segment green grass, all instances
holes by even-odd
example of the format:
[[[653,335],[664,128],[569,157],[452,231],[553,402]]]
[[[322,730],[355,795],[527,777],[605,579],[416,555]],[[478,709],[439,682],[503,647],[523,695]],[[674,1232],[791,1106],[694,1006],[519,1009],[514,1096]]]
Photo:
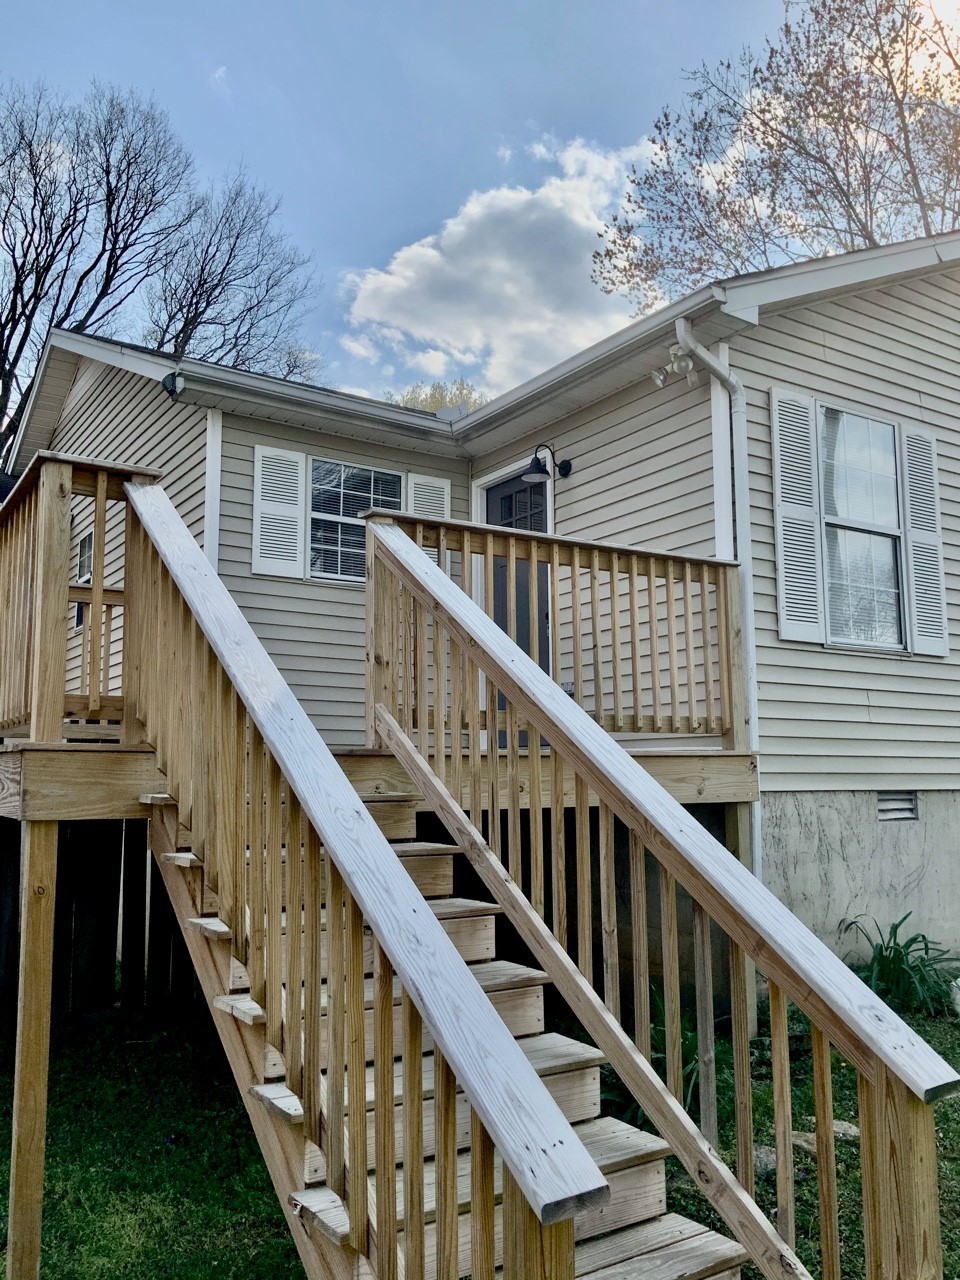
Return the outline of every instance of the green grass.
[[[945,1280],[960,1278],[960,1095],[938,1102],[935,1110]],[[862,1208],[858,1141],[836,1140],[839,1214],[843,1277],[863,1276]],[[795,1183],[798,1256],[814,1277],[819,1276],[819,1208],[815,1159],[795,1151]],[[755,1133],[757,1144],[774,1146],[773,1088],[770,1067],[770,1049],[761,1014],[760,1034],[751,1044]],[[810,1128],[805,1119],[814,1113],[809,1040],[805,1019],[792,1011],[790,1022],[792,1086],[794,1129]],[[951,1015],[933,1017],[913,1012],[904,1019],[952,1065],[960,1070],[960,1020]],[[724,1230],[677,1160],[668,1164],[668,1207]],[[834,1118],[857,1124],[857,1073],[835,1053],[833,1057]],[[732,1076],[725,1069],[719,1076],[721,1153],[732,1168],[735,1164]],[[775,1222],[776,1200],[776,1176],[773,1172],[757,1177],[757,1198],[761,1207]],[[744,1277],[760,1277],[752,1267],[745,1267]]]
[[[209,1022],[157,1032],[117,1024],[88,1031],[55,1048],[52,1054],[41,1280],[199,1280],[302,1279],[303,1272],[239,1096]],[[0,1073],[0,1255],[6,1248],[12,1078],[9,1070]]]

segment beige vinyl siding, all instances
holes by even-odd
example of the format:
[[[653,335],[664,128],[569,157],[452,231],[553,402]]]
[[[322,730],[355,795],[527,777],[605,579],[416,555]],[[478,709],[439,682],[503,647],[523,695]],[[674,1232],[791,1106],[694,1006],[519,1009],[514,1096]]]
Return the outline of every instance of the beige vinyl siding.
[[[598,539],[701,555],[712,555],[715,547],[710,392],[706,377],[699,388],[689,388],[683,379],[674,379],[660,390],[648,379],[475,461],[474,472],[477,480],[518,460],[528,461],[538,440],[553,444],[558,459],[568,458],[574,463],[571,476],[554,484],[556,532],[560,535]]]
[[[253,628],[326,740],[333,746],[361,746],[364,740],[364,592],[363,585],[252,574],[254,448],[259,444],[347,462],[399,471],[403,473],[427,474],[451,479],[451,510],[454,518],[468,518],[468,463],[430,453],[362,443],[279,424],[224,415],[223,426],[219,572]]]
[[[162,484],[193,535],[202,542],[203,528],[206,434],[206,410],[190,405],[174,403],[156,380],[83,358],[49,446],[51,450],[118,463],[154,468],[162,472]],[[105,544],[106,585],[121,586],[124,530],[123,504],[110,503]],[[75,497],[73,504],[71,579],[76,575],[79,540],[92,526],[93,500]],[[71,629],[68,639],[68,690],[80,689],[81,636]],[[122,636],[122,614],[114,622],[110,687],[119,688]]]
[[[759,686],[762,784],[765,791],[909,788],[950,789],[957,786],[960,751],[960,437],[960,272],[944,272],[850,297],[832,299],[765,318],[758,330],[740,336],[731,345],[731,360],[747,384]],[[902,424],[922,425],[936,432],[951,654],[943,659],[781,641],[778,634],[769,405],[771,386],[794,387],[841,406],[859,407]]]

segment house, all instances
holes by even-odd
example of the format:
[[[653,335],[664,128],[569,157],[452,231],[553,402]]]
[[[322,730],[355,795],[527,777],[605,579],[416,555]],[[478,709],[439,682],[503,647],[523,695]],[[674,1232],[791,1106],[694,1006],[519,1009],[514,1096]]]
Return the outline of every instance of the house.
[[[956,601],[960,568],[960,261],[960,236],[952,234],[721,281],[647,317],[468,415],[453,419],[187,360],[179,363],[127,344],[61,332],[51,335],[10,465],[20,472],[39,448],[157,467],[178,510],[326,740],[337,748],[363,744],[363,511],[370,506],[498,524],[741,563],[747,725],[740,747],[757,760],[759,802],[748,784],[723,796],[750,803],[750,860],[757,875],[821,937],[835,945],[838,922],[862,911],[884,923],[912,908],[914,925],[952,946],[960,946],[960,866],[952,836],[960,824],[960,731]],[[573,465],[564,479],[552,467],[533,485],[517,480],[542,443]],[[673,733],[666,749],[681,752],[703,744]],[[662,736],[633,745],[659,758]]]

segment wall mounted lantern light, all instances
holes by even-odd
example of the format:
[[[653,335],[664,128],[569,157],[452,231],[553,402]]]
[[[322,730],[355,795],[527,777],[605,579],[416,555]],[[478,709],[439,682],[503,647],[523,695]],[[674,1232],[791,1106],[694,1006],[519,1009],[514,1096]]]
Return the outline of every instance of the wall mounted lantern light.
[[[544,443],[536,445],[534,454],[529,464],[522,474],[522,479],[531,484],[550,476],[551,472],[546,462],[538,455],[543,448],[549,452],[554,474],[561,479],[567,478],[572,473],[572,462],[568,459],[557,461],[553,447]]]

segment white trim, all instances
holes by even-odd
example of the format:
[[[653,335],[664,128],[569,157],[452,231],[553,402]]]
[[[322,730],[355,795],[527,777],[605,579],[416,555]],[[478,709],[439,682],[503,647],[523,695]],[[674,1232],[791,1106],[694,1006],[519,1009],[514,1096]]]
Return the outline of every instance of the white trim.
[[[729,393],[717,377],[711,374],[711,423],[714,512],[714,555],[720,559],[734,560],[734,513],[733,502],[731,422]],[[729,364],[729,344],[719,343],[712,349],[716,357],[724,366]]]
[[[208,407],[206,425],[203,547],[206,557],[216,572],[218,568],[219,552],[221,488],[222,480],[222,410]]]

